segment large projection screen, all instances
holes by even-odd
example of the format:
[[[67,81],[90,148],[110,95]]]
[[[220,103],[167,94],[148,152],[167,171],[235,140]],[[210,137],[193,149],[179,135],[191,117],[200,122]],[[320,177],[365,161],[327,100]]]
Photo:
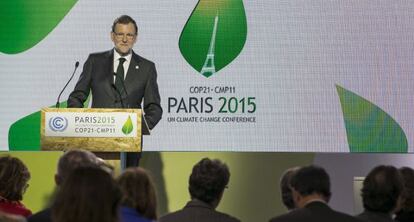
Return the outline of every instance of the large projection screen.
[[[0,150],[39,150],[38,132],[40,108],[53,106],[60,91],[70,76],[77,60],[81,65],[62,97],[64,101],[73,89],[89,53],[111,49],[110,32],[113,19],[127,13],[137,21],[139,32],[134,52],[156,63],[164,117],[149,136],[144,137],[143,151],[238,151],[295,152],[413,152],[414,124],[413,108],[414,98],[414,1],[382,1],[346,0],[341,1],[307,0],[248,1],[239,0],[115,1],[86,0],[58,2],[49,0],[29,1],[17,0],[1,3],[0,66]]]

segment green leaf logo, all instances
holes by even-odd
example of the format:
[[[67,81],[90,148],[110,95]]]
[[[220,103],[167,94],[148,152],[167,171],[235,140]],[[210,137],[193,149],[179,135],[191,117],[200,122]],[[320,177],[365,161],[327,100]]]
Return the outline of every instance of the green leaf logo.
[[[247,35],[247,25],[245,11],[242,0],[199,0],[199,1],[187,22],[181,34],[179,41],[179,47],[182,55],[191,66],[205,77],[210,77],[230,63],[239,55],[245,44]]]
[[[35,151],[40,150],[40,140],[41,118],[41,113],[42,112],[38,111],[24,117],[13,123],[9,129],[8,137],[9,151],[20,151],[22,150],[27,151]],[[84,107],[88,107],[91,99],[91,93],[88,97],[84,103]],[[65,101],[60,104],[60,108],[67,108],[67,101]],[[55,107],[53,104],[51,108]]]
[[[349,147],[351,152],[408,152],[408,145],[406,136],[404,132],[397,122],[388,114],[380,108],[367,100],[337,85],[336,87],[338,92],[343,112]]]
[[[122,132],[126,135],[127,135],[132,132],[133,128],[133,124],[130,115],[127,120],[124,124],[122,128]]]
[[[34,46],[47,36],[59,23],[75,4],[78,0],[67,0],[63,1],[49,0],[2,0],[0,7],[0,13],[1,17],[0,22],[0,29],[2,33],[0,36],[0,52],[8,54],[16,54],[27,50]]]

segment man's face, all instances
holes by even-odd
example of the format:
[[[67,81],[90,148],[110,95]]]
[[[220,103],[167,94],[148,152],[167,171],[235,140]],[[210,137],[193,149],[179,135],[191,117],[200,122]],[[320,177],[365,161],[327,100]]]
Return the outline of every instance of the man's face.
[[[135,33],[136,33],[135,27],[134,27],[133,23],[129,23],[127,24],[116,24],[115,28],[115,32],[111,32],[111,38],[114,43],[115,48],[118,53],[122,55],[125,55],[129,53],[136,41],[137,37]]]

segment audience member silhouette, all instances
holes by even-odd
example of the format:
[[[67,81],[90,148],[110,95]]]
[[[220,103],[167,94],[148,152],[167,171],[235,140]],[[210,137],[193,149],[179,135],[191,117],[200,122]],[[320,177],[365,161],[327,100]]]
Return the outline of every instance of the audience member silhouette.
[[[74,170],[65,180],[58,191],[51,210],[52,214],[52,221],[57,222],[119,222],[118,213],[120,200],[122,195],[116,183],[109,173],[98,166],[94,167],[80,167]]]
[[[281,198],[283,203],[288,210],[292,210],[295,209],[295,204],[293,198],[291,186],[291,179],[294,174],[299,168],[300,167],[294,167],[286,170],[283,174],[280,180],[280,182]]]
[[[5,212],[0,211],[0,222],[26,222],[26,218],[20,215],[16,215],[4,213]]]
[[[330,178],[326,171],[320,167],[311,165],[303,167],[297,170],[291,179],[292,192],[295,205],[298,209],[289,212],[271,219],[270,222],[308,222],[312,221],[319,222],[357,222],[357,219],[349,215],[332,210],[327,204],[331,196],[330,185]]]
[[[80,150],[69,150],[63,154],[60,158],[58,162],[57,169],[55,176],[55,182],[57,187],[60,187],[64,182],[70,173],[74,170],[80,167],[95,166],[100,164],[96,156],[92,153],[88,151]],[[35,214],[28,218],[28,222],[51,222],[51,208],[47,208]],[[53,205],[53,200],[52,203]]]
[[[32,214],[30,210],[25,207],[20,201],[23,199],[23,195],[26,190],[28,186],[28,182],[30,178],[30,173],[28,169],[22,161],[17,158],[13,157],[7,155],[0,157],[0,211],[10,214],[16,215],[20,215],[26,217],[30,216]]]
[[[126,169],[120,176],[117,181],[123,195],[121,201],[121,222],[149,222],[157,219],[157,214],[156,209],[157,205],[155,188],[153,184],[152,180],[146,170],[143,169],[143,168],[137,167]]]
[[[240,220],[233,217],[215,210],[216,207],[218,206],[229,181],[230,173],[227,165],[218,160],[211,160],[208,158],[204,158],[194,166],[189,179],[189,190],[191,197],[191,199],[182,210],[168,214],[160,218],[160,222],[236,222]]]
[[[363,202],[364,211],[356,217],[367,222],[390,222],[394,221],[392,218],[393,213],[397,210],[398,201],[400,201],[403,190],[403,182],[401,176],[396,167],[380,165],[371,170],[363,182],[363,186],[361,190],[361,194]]]
[[[399,222],[414,222],[414,170],[408,167],[404,167],[399,169],[399,171],[403,179],[404,186],[404,190],[402,200],[401,209],[396,213],[396,217],[395,220]]]

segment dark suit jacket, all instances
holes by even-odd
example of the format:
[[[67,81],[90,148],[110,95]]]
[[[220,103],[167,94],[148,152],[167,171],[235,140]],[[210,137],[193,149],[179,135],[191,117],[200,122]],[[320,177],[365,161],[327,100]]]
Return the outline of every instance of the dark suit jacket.
[[[414,220],[414,212],[410,211],[411,212],[407,212],[403,210],[402,210],[396,214],[396,216],[395,221],[402,222],[413,222]]]
[[[132,56],[125,80],[126,93],[123,92],[123,100],[121,101],[119,94],[114,87],[114,73],[113,65],[114,49],[103,52],[90,54],[83,67],[83,70],[76,85],[74,90],[70,95],[68,99],[68,107],[82,108],[91,90],[92,94],[92,108],[122,108],[122,102],[126,106],[132,108],[141,108],[142,101],[144,101],[144,108],[145,116],[150,130],[160,121],[162,114],[162,109],[160,103],[160,97],[157,82],[157,75],[154,63],[132,52]]]
[[[45,208],[47,209],[38,212],[27,218],[27,221],[30,222],[51,222],[51,208]]]
[[[366,211],[364,211],[364,212],[356,216],[356,217],[362,221],[367,222],[394,222],[394,221],[391,216],[391,215],[385,213]]]
[[[195,200],[191,200],[193,201],[189,201],[183,209],[176,212],[171,213],[164,216],[159,219],[159,222],[239,222],[240,220],[226,214],[216,211],[209,205],[201,201]]]
[[[270,222],[361,222],[356,218],[346,214],[332,210],[327,204],[320,202],[312,202],[308,204],[303,208],[294,210],[290,212],[271,219]]]

